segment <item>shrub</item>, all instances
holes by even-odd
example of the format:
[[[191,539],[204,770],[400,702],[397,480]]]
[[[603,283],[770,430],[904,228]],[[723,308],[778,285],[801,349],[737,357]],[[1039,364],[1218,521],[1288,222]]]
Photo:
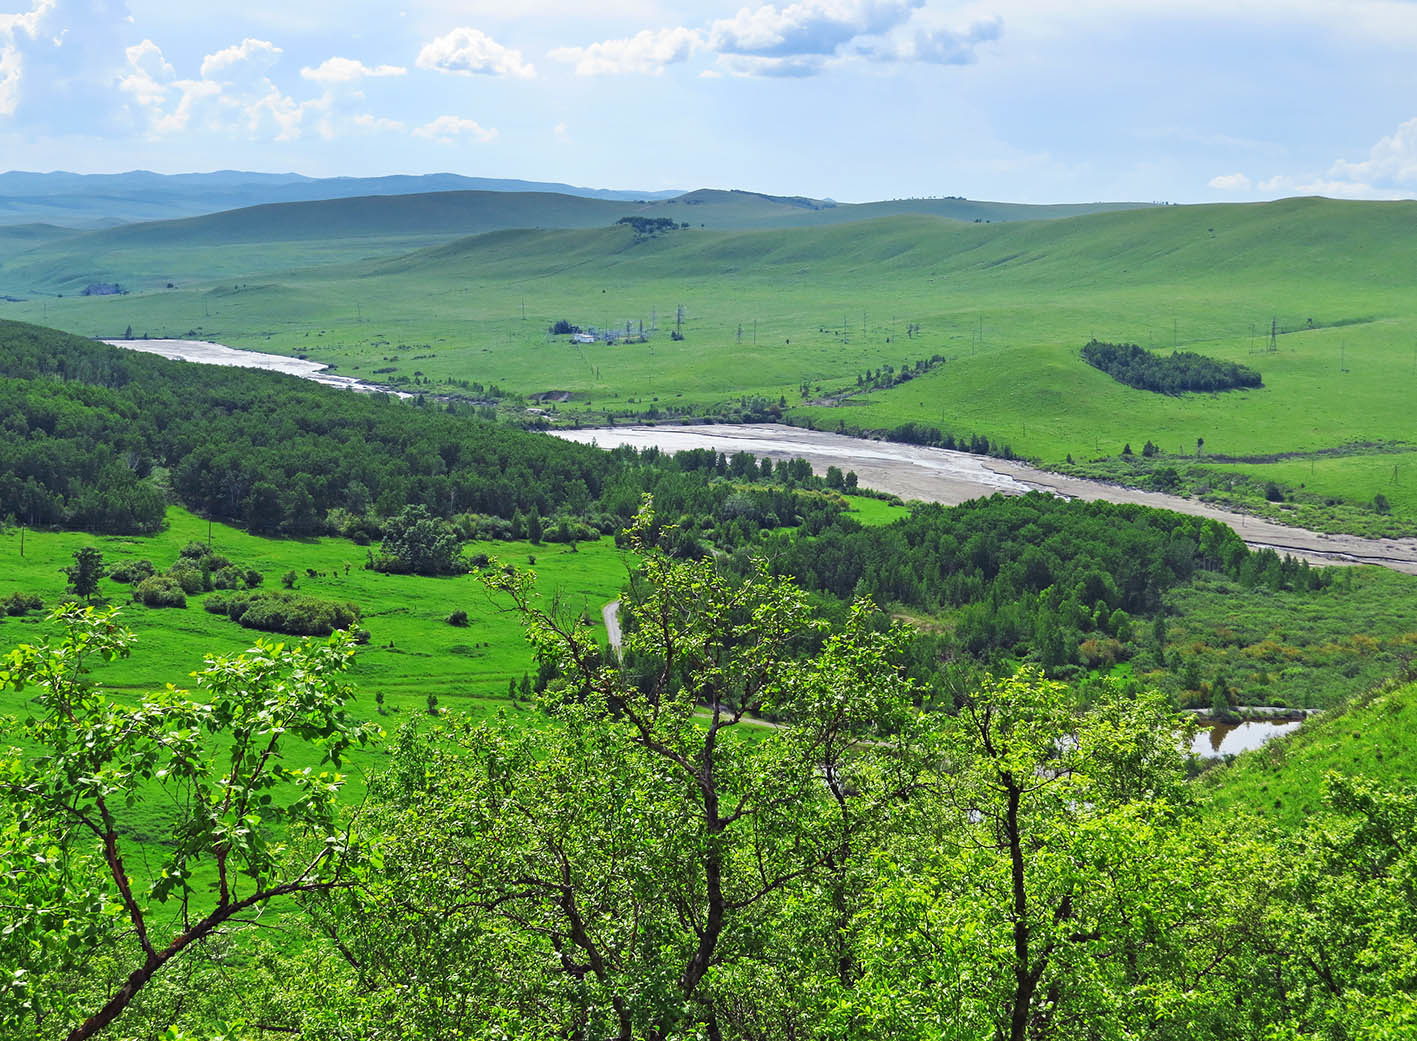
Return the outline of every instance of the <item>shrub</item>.
[[[206,591],[208,587],[208,576],[199,568],[193,565],[188,557],[183,557],[168,570],[167,576],[181,588],[185,594],[192,595]]]
[[[21,616],[30,611],[37,611],[42,610],[44,605],[42,600],[38,595],[29,593],[15,592],[6,597],[3,603],[3,613],[13,616]]]
[[[258,570],[252,568],[245,571],[245,582],[248,588],[256,588],[263,584],[263,574]]]
[[[468,624],[468,616],[466,610],[458,609],[450,613],[445,620],[448,624],[457,627],[466,627]]]
[[[108,576],[115,581],[122,583],[135,583],[140,582],[156,573],[155,566],[148,560],[144,559],[126,563],[117,567]]]
[[[190,541],[183,546],[179,552],[180,557],[192,560],[199,560],[209,555],[211,551],[205,543],[198,541]]]
[[[245,588],[245,575],[239,568],[228,566],[213,573],[211,581],[214,588],[220,590],[232,590]]]
[[[152,575],[139,583],[133,590],[133,599],[151,608],[175,607],[186,608],[186,598],[183,587],[170,575]]]
[[[281,592],[250,593],[235,593],[209,597],[204,606],[210,612],[224,615],[246,628],[303,636],[326,636],[336,630],[350,628],[361,619],[359,608],[352,603]]]

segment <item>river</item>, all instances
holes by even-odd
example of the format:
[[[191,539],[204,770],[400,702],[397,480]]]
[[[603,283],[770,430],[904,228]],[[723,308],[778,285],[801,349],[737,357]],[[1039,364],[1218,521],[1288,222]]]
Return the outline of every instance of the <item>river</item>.
[[[1370,539],[1352,535],[1319,533],[1227,510],[1193,499],[1056,474],[1025,464],[936,448],[861,439],[782,425],[725,424],[685,426],[655,425],[551,431],[557,437],[607,448],[628,444],[640,448],[656,446],[667,452],[706,447],[729,454],[742,451],[775,459],[805,458],[821,474],[829,465],[856,472],[861,485],[913,499],[953,505],[992,493],[1019,494],[1034,490],[1070,498],[1140,504],[1218,520],[1233,528],[1251,548],[1268,548],[1322,565],[1374,564],[1417,575],[1417,539]]]
[[[934,448],[852,438],[842,435],[775,424],[723,424],[686,426],[660,425],[553,430],[553,436],[607,448],[625,444],[640,448],[655,446],[668,452],[707,447],[730,454],[740,451],[776,459],[805,458],[820,472],[833,465],[856,472],[861,485],[913,499],[953,505],[996,492],[1019,495],[1034,489],[1069,498],[1141,504],[1219,520],[1233,528],[1251,548],[1269,548],[1319,564],[1374,564],[1417,575],[1417,539],[1371,539],[1351,535],[1318,533],[1223,509],[1192,499],[1056,474],[1021,463]],[[321,362],[231,348],[210,342],[174,339],[104,340],[118,347],[199,363],[254,368],[286,373],[327,385],[364,392],[409,394],[381,385],[329,373]]]
[[[403,398],[411,398],[410,394],[382,385],[330,373],[325,363],[298,358],[232,348],[211,342],[177,339],[103,340],[113,346],[145,353],[155,354],[169,359],[221,366],[248,368],[285,373],[333,387],[367,393],[391,393]]]

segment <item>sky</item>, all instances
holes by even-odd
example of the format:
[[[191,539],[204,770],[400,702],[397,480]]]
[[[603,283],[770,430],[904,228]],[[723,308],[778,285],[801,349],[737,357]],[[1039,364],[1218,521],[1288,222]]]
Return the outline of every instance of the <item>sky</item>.
[[[644,0],[260,0],[215,4],[191,0],[0,0],[0,169],[183,172],[234,169],[326,176],[442,172],[647,190],[719,187],[855,201],[945,195],[1024,202],[1241,201],[1311,194],[1350,198],[1406,198],[1417,188],[1417,0],[801,0],[751,4]]]

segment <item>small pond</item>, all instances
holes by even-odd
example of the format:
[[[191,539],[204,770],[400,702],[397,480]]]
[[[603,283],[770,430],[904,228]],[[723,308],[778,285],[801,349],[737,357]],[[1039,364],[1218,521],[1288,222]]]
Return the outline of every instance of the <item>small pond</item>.
[[[1256,749],[1272,739],[1293,731],[1301,725],[1300,721],[1286,718],[1279,718],[1272,720],[1249,720],[1238,723],[1211,723],[1203,721],[1192,742],[1191,751],[1197,756],[1203,758],[1218,758]]]

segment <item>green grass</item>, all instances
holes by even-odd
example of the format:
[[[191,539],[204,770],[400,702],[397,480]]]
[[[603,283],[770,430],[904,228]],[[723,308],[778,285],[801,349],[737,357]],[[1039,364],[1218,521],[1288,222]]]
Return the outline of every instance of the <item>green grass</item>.
[[[362,567],[366,550],[344,539],[266,539],[218,524],[212,526],[213,548],[244,567],[255,567],[265,574],[263,589],[281,589],[280,576],[292,568],[299,573],[298,591],[357,603],[372,641],[359,649],[350,675],[357,688],[351,716],[378,723],[390,734],[407,723],[429,724],[426,696],[436,694],[439,708],[479,721],[504,713],[533,726],[540,714],[533,704],[508,698],[508,682],[537,670],[516,616],[469,575],[449,578],[384,575]],[[171,683],[182,688],[207,655],[241,652],[262,635],[202,609],[202,596],[189,597],[186,609],[151,609],[129,602],[129,587],[104,578],[100,595],[123,607],[121,621],[138,636],[130,658],[95,667],[94,678],[121,699]],[[65,578],[59,571],[82,545],[98,545],[108,567],[126,560],[149,559],[164,570],[187,542],[207,540],[208,523],[179,508],[171,508],[168,530],[151,537],[100,537],[68,532],[25,532],[23,558],[17,528],[0,532],[0,600],[14,591],[38,593],[47,604],[44,613],[0,618],[0,650],[53,632],[44,617],[65,593]],[[570,553],[564,545],[517,543],[467,543],[468,553],[485,553],[525,569],[534,556],[538,594],[570,612],[584,612],[603,637],[600,607],[616,596],[626,575],[626,558],[609,536]],[[127,836],[140,843],[160,843],[172,828],[166,804],[148,798],[124,819]],[[387,750],[380,742],[350,755],[342,798],[356,803],[365,793],[367,774],[383,765]],[[0,719],[24,715],[24,693],[0,692]],[[446,624],[445,617],[457,607],[467,611],[470,625],[463,629]],[[288,766],[317,766],[315,758],[291,753]],[[307,567],[325,574],[320,579],[306,577]],[[0,729],[0,742],[14,738]],[[384,695],[382,714],[375,696]]]
[[[1345,707],[1307,721],[1297,730],[1204,775],[1199,783],[1210,796],[1214,814],[1252,813],[1271,820],[1285,829],[1294,829],[1320,810],[1322,777],[1329,771],[1373,778],[1390,785],[1417,785],[1417,748],[1410,737],[1417,726],[1417,684],[1386,684]]]
[[[360,239],[342,217],[327,240],[249,241],[261,228],[199,234],[142,246],[140,230],[85,274],[134,272],[132,296],[7,304],[5,314],[86,334],[197,335],[235,346],[315,357],[342,371],[436,390],[471,380],[524,394],[563,389],[574,396],[556,415],[593,424],[614,416],[724,411],[746,396],[786,401],[794,417],[820,426],[886,428],[911,420],[990,437],[1046,464],[1111,458],[1150,439],[1171,456],[1193,457],[1200,437],[1207,455],[1251,456],[1337,450],[1356,444],[1412,445],[1409,401],[1417,390],[1417,309],[1410,294],[1417,203],[1367,203],[1304,199],[1265,204],[1149,208],[1052,220],[981,224],[924,216],[750,231],[691,229],[643,241],[626,228],[500,230],[392,258],[399,237]],[[1091,337],[1164,349],[1173,345],[1257,368],[1266,384],[1258,390],[1168,397],[1125,387],[1080,361],[1078,350]],[[1417,502],[1391,483],[1392,470],[1362,448],[1317,461],[1270,464],[1281,482],[1359,510],[1381,491],[1394,505],[1390,522],[1338,511],[1330,525],[1413,528]],[[617,327],[657,318],[660,334],[647,345],[574,346],[546,335],[551,321]],[[0,291],[27,272],[77,285],[78,239],[32,251],[0,268]],[[840,407],[811,405],[818,397],[855,390],[860,373],[935,355],[949,359],[942,367],[891,390],[848,396]],[[179,289],[161,289],[174,271],[199,271],[219,265],[221,279],[176,278]],[[666,336],[680,304],[686,309],[682,344]],[[1274,353],[1266,352],[1271,317],[1284,329]],[[749,205],[732,195],[703,207]]]
[[[845,497],[850,506],[849,516],[865,526],[883,526],[909,516],[909,509],[900,503],[864,496],[849,495]]]
[[[374,719],[374,695],[382,693],[392,717],[426,712],[426,694],[437,694],[441,706],[480,716],[505,704],[508,680],[536,670],[517,620],[470,575],[445,578],[387,575],[363,568],[367,550],[343,539],[269,539],[217,524],[212,527],[214,549],[242,566],[256,568],[265,575],[264,589],[281,589],[280,576],[291,569],[299,575],[296,591],[353,602],[360,607],[372,641],[359,650],[351,677],[358,686],[359,715]],[[100,681],[117,692],[135,692],[183,681],[207,654],[241,652],[259,635],[201,608],[202,596],[189,597],[186,609],[152,609],[129,602],[129,587],[104,578],[100,594],[123,607],[122,621],[140,637],[131,658],[102,668]],[[107,566],[145,557],[164,570],[188,541],[206,541],[208,523],[179,508],[171,508],[168,530],[151,537],[97,537],[77,533],[25,532],[25,557],[19,557],[20,532],[13,528],[0,535],[0,599],[14,591],[37,592],[51,608],[65,592],[65,578],[59,572],[81,545],[99,546]],[[564,545],[517,543],[467,543],[468,553],[486,553],[523,568],[534,556],[538,592],[601,626],[600,607],[615,597],[626,574],[625,558],[608,537],[570,553]],[[39,614],[0,620],[0,645],[9,646],[31,639],[49,627]],[[466,629],[450,626],[444,620],[453,609],[466,610],[470,620]],[[14,708],[0,698],[0,712]],[[307,568],[324,575],[309,579]]]

